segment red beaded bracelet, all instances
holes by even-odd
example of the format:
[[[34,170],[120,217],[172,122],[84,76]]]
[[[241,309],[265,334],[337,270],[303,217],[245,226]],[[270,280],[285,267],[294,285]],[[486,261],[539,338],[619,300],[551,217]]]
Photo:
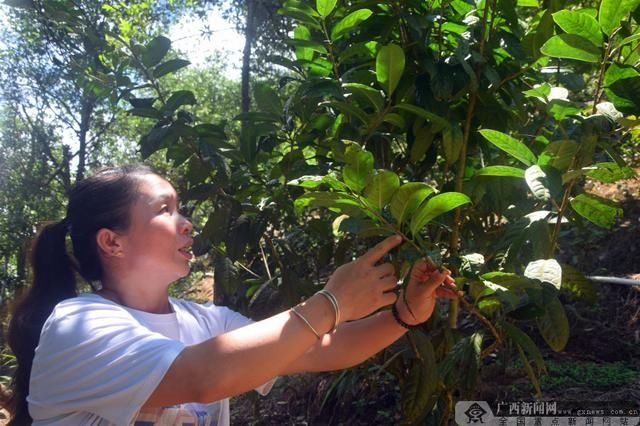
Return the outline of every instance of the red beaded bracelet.
[[[398,324],[407,329],[411,329],[417,327],[422,324],[411,325],[405,322],[400,318],[396,303],[394,303],[391,310],[394,318]]]

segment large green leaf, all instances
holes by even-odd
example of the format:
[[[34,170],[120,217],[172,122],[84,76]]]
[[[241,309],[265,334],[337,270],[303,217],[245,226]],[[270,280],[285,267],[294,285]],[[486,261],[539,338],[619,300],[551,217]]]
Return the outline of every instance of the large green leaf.
[[[337,0],[317,0],[316,3],[316,8],[318,13],[323,17],[327,17],[334,9],[337,3]]]
[[[448,164],[451,165],[455,163],[458,159],[463,145],[463,134],[460,125],[456,123],[456,124],[447,128],[443,130],[443,139],[442,137],[444,154]]]
[[[437,387],[439,380],[437,372],[437,367],[435,351],[429,338],[419,331],[411,331],[409,337],[413,343],[414,342],[420,358],[412,361],[408,376],[401,382],[401,399],[402,413],[404,420],[412,424],[420,420],[431,408],[435,400],[434,395],[437,391]]]
[[[395,191],[400,187],[400,181],[398,175],[391,171],[383,170],[373,176],[364,190],[364,195],[373,205],[379,209],[381,209],[388,204]]]
[[[521,169],[515,167],[507,166],[501,166],[488,166],[476,171],[476,176],[497,176],[524,178],[525,171]]]
[[[566,171],[571,165],[576,154],[578,146],[576,140],[558,140],[560,141],[555,141],[548,144],[538,158],[538,165],[543,167],[546,166],[550,166],[562,172]]]
[[[308,46],[302,46],[294,44],[295,48],[296,59],[301,60],[305,60],[312,61],[314,54],[314,49]],[[302,25],[298,25],[293,31],[294,39],[298,41],[309,41],[311,38],[311,32],[307,27]]]
[[[589,303],[594,304],[597,300],[597,293],[595,285],[580,272],[575,268],[566,264],[561,264],[562,272],[562,280],[561,287],[571,293],[577,298],[584,300]]]
[[[355,145],[350,145],[345,152],[345,158],[346,164],[343,169],[343,180],[353,191],[360,192],[365,188],[369,179],[373,173],[373,169],[374,159],[373,154]]]
[[[586,62],[597,63],[601,61],[602,55],[601,48],[596,46],[590,41],[580,36],[572,34],[560,34],[552,37],[544,43],[544,45],[540,48],[540,52],[550,57],[572,59]]]
[[[629,179],[636,177],[636,172],[630,167],[626,166],[620,167],[616,162],[603,162],[594,164],[586,174],[586,175],[603,183],[614,183],[620,180]]]
[[[605,199],[596,196],[592,194],[584,193],[577,196],[570,201],[573,210],[581,216],[595,224],[604,228],[610,229],[615,223],[616,218],[621,217],[623,212],[621,208],[617,204]]]
[[[348,93],[349,92],[360,99],[365,100],[374,107],[376,111],[381,111],[384,105],[384,100],[383,96],[380,91],[369,86],[359,83],[346,83],[342,85]]]
[[[305,208],[327,208],[332,211],[349,215],[355,217],[362,217],[367,215],[362,209],[360,203],[348,194],[337,192],[320,191],[316,192],[308,192],[297,198],[294,202],[294,206],[296,214],[300,215]]]
[[[162,108],[162,111],[172,113],[180,107],[184,105],[194,105],[196,102],[195,96],[192,91],[183,90],[173,92]]]
[[[255,101],[260,111],[268,112],[279,115],[283,113],[283,107],[282,102],[276,91],[271,86],[264,83],[257,83],[253,85],[253,92]]]
[[[637,69],[632,66],[622,65],[613,62],[606,70],[604,81],[607,96],[617,109],[631,113],[637,113],[637,110],[640,106],[640,74]]]
[[[540,374],[546,370],[544,359],[540,350],[535,342],[524,332],[514,325],[506,321],[500,322],[500,326],[513,341],[515,343],[523,349],[535,363],[539,374]]]
[[[550,198],[550,192],[546,185],[547,185],[545,172],[537,165],[531,165],[525,172],[525,179],[529,187],[536,198],[542,201],[548,201]]]
[[[155,78],[159,78],[167,74],[176,72],[176,71],[191,64],[188,60],[180,59],[173,59],[162,63],[156,66],[153,70],[153,75]]]
[[[529,278],[517,274],[498,271],[493,271],[481,275],[480,277],[484,285],[494,289],[500,288],[504,290],[511,290],[520,292],[526,289],[534,288],[535,289],[539,288],[539,283]],[[495,287],[496,284],[499,287]]]
[[[390,209],[393,216],[399,225],[415,211],[422,202],[434,192],[434,189],[426,184],[421,182],[411,182],[403,185],[396,191],[391,200]]]
[[[599,11],[599,22],[603,32],[609,37],[620,25],[622,20],[625,18],[640,5],[640,0],[602,0]]]
[[[527,278],[536,279],[540,281],[550,283],[559,290],[562,282],[562,269],[559,263],[554,259],[540,259],[529,263],[526,268],[524,274]]]
[[[222,289],[225,294],[229,295],[233,294],[235,290],[240,283],[238,271],[232,260],[225,256],[221,255],[216,255],[214,263],[214,279],[217,288]]]
[[[359,9],[349,14],[343,18],[337,23],[333,27],[331,31],[331,40],[336,40],[337,39],[349,31],[357,27],[361,23],[366,20],[371,16],[373,12],[368,9]]]
[[[426,203],[419,207],[411,222],[410,228],[413,235],[417,234],[426,224],[439,215],[446,213],[458,207],[471,202],[468,196],[464,194],[456,192],[445,192],[437,195],[429,199]]]
[[[569,325],[565,310],[562,304],[556,295],[556,291],[547,287],[543,288],[544,299],[543,306],[541,306],[544,310],[544,314],[536,319],[537,326],[542,336],[549,346],[554,351],[559,352],[563,350],[568,342],[569,334]]]
[[[525,145],[523,143],[508,135],[498,131],[489,129],[479,130],[482,136],[497,147],[528,166],[535,164],[536,160],[535,154]]]
[[[424,109],[414,105],[410,104],[397,104],[393,108],[404,110],[410,112],[419,117],[423,118],[428,121],[442,129],[450,127],[450,123],[446,119]],[[435,129],[431,130],[436,133]]]
[[[144,48],[141,59],[143,64],[147,67],[151,67],[156,65],[165,57],[171,46],[171,41],[167,38],[163,36],[158,36],[151,40]]]
[[[554,20],[566,33],[580,36],[590,41],[596,46],[601,46],[603,42],[603,36],[597,21],[592,17],[587,14],[575,11],[561,10],[552,15]]]
[[[405,55],[403,49],[399,46],[392,43],[381,48],[376,57],[376,76],[378,81],[383,87],[389,97],[391,96],[397,86],[404,71],[405,65]]]

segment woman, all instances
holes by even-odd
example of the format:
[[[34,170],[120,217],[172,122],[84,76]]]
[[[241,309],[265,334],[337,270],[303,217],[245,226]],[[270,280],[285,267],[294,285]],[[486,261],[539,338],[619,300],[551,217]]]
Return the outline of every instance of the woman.
[[[59,425],[198,424],[229,425],[229,397],[254,389],[264,394],[269,390],[277,376],[306,371],[328,371],[357,365],[402,336],[410,326],[426,321],[433,311],[436,297],[456,297],[448,270],[439,272],[424,261],[414,265],[406,297],[411,309],[391,291],[398,285],[392,264],[377,264],[389,250],[402,242],[399,236],[390,237],[356,260],[338,268],[322,290],[294,308],[256,323],[226,308],[201,305],[168,297],[169,284],[189,273],[192,224],[178,212],[178,198],[172,185],[145,166],[130,166],[104,170],[78,184],[70,193],[66,219],[43,227],[33,247],[33,285],[16,308],[9,328],[9,343],[18,360],[10,406],[14,424]],[[94,292],[77,295],[75,271],[95,286]],[[67,233],[72,240],[73,256],[68,255],[65,244]],[[369,315],[392,303],[395,308]]]

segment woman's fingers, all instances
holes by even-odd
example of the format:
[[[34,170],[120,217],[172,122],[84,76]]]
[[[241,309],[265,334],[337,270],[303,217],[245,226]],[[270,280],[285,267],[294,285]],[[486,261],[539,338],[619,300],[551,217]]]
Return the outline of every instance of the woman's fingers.
[[[387,253],[402,242],[402,238],[398,235],[394,235],[387,238],[365,253],[360,259],[364,262],[372,266],[382,259]]]
[[[390,263],[386,263],[373,267],[373,272],[374,276],[378,278],[382,278],[390,275],[394,275],[395,277],[395,270],[394,266]]]
[[[455,291],[454,290],[442,287],[438,287],[435,292],[435,293],[438,298],[449,299],[451,300],[459,298],[459,294]]]

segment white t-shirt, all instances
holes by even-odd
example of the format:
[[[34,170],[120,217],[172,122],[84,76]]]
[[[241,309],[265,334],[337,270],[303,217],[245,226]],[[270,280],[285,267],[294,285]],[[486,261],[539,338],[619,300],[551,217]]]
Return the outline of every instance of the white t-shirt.
[[[172,426],[229,425],[229,399],[209,404],[186,404],[158,409],[139,411],[160,382],[175,359],[185,346],[197,344],[210,338],[249,324],[253,321],[229,309],[210,304],[202,305],[182,300],[170,299],[173,314],[153,314],[124,307],[95,294],[83,294],[59,303],[45,323],[35,353],[30,380],[30,392],[27,398],[30,413],[34,420],[34,425],[88,425],[105,426],[109,425]],[[274,383],[275,379],[256,389],[261,394],[267,394]]]

